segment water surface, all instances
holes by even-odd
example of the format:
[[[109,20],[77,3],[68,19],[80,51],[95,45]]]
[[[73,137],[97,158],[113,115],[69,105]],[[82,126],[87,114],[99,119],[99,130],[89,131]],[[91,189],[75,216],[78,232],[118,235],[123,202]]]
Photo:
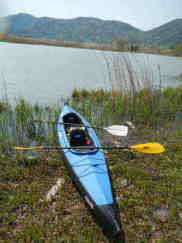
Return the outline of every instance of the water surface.
[[[182,58],[154,55],[122,53],[107,52],[92,50],[58,47],[15,44],[7,43],[0,43],[0,95],[3,96],[7,93],[9,99],[13,100],[18,97],[22,96],[32,102],[37,102],[46,104],[59,102],[64,97],[69,96],[74,88],[86,88],[90,89],[101,88],[111,88],[111,79],[122,79],[123,73],[126,69],[125,63],[126,61],[131,64],[133,69],[141,79],[151,79],[156,85],[159,84],[159,80],[162,80],[162,85],[164,86],[168,85],[175,86],[179,85],[180,77],[182,73]],[[119,72],[116,70],[111,70],[114,62],[116,69],[120,67],[123,72]],[[126,74],[124,79],[127,79]]]

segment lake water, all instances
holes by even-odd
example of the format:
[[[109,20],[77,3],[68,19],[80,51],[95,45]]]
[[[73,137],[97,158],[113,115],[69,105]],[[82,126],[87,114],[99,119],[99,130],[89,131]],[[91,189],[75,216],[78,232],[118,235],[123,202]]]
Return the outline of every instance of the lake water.
[[[74,88],[86,88],[90,89],[101,88],[111,88],[111,83],[117,83],[119,79],[121,83],[126,81],[130,72],[124,72],[132,67],[132,73],[136,74],[138,80],[143,80],[150,79],[155,85],[159,85],[159,80],[162,80],[162,86],[175,86],[179,85],[182,73],[182,58],[157,55],[136,54],[107,52],[92,50],[57,47],[1,43],[0,43],[0,94],[2,98],[7,92],[9,100],[13,101],[17,97],[23,97],[32,102],[38,102],[43,104],[56,103],[60,101],[64,97],[69,96]]]

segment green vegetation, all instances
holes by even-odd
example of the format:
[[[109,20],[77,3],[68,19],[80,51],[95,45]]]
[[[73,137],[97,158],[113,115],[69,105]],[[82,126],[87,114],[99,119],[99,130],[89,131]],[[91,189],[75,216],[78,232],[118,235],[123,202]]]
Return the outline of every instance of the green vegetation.
[[[74,90],[69,102],[87,118],[94,125],[102,126],[113,124],[121,124],[130,120],[136,127],[129,129],[129,136],[120,140],[110,137],[109,142],[125,144],[132,144],[153,141],[162,142],[168,151],[160,155],[149,155],[125,151],[108,151],[107,155],[115,190],[121,213],[121,217],[126,234],[127,242],[134,242],[138,243],[145,242],[163,243],[168,242],[181,242],[182,234],[182,191],[181,187],[182,175],[182,166],[181,162],[182,154],[181,144],[182,128],[182,87],[174,89],[170,88],[162,90],[144,89],[139,91],[123,93],[115,90],[110,91],[100,90]],[[11,106],[6,99],[0,102],[0,139],[1,143],[0,164],[0,242],[65,242],[69,243],[74,242],[101,243],[106,241],[102,233],[85,207],[82,200],[72,184],[66,170],[61,156],[58,152],[42,151],[15,152],[12,148],[13,145],[57,145],[55,122],[57,119],[60,107],[56,106],[46,107],[37,104],[32,105],[21,99]],[[50,202],[46,202],[46,194],[59,177],[64,178],[64,183],[59,191]],[[102,143],[106,142],[101,133]]]
[[[152,127],[158,126],[158,122],[165,122],[175,119],[176,115],[182,113],[182,86],[176,88],[167,88],[163,90],[153,90],[149,88],[143,89],[135,93],[129,92],[130,93],[113,90],[114,91],[95,90],[91,91],[83,90],[80,91],[76,89],[72,93],[73,106],[83,107],[81,109],[85,114],[88,119],[93,123],[98,123],[108,125],[111,123],[118,123],[128,120],[133,122],[136,124],[144,124]],[[93,109],[96,115],[92,118]]]
[[[123,51],[127,49],[128,47],[129,42],[128,39],[124,38],[115,38],[112,42],[112,46],[118,50]]]
[[[175,46],[175,49],[176,55],[181,56],[182,56],[182,44],[179,44]]]

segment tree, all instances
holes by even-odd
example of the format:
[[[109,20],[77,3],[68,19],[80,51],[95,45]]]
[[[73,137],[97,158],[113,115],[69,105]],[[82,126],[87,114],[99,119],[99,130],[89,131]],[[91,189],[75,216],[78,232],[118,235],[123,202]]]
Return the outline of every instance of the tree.
[[[3,40],[4,36],[4,33],[2,32],[0,32],[0,40]]]
[[[175,46],[175,51],[177,55],[182,55],[182,44],[179,44]]]
[[[112,44],[113,48],[117,49],[118,50],[123,51],[127,49],[128,47],[129,42],[127,38],[115,38],[114,40],[113,38]]]

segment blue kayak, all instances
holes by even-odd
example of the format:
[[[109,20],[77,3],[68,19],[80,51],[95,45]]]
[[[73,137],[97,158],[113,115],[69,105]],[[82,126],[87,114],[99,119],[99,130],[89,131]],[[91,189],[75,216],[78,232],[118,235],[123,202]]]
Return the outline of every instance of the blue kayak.
[[[57,127],[59,142],[61,147],[71,148],[69,149],[62,149],[65,159],[66,165],[69,171],[73,181],[87,205],[92,212],[103,231],[105,235],[111,239],[120,239],[122,233],[118,207],[114,195],[112,187],[111,180],[107,164],[102,150],[97,147],[101,146],[98,138],[94,130],[86,120],[76,111],[68,105],[64,105],[63,109],[59,117]],[[124,238],[122,241],[116,241],[119,242],[124,242]]]

